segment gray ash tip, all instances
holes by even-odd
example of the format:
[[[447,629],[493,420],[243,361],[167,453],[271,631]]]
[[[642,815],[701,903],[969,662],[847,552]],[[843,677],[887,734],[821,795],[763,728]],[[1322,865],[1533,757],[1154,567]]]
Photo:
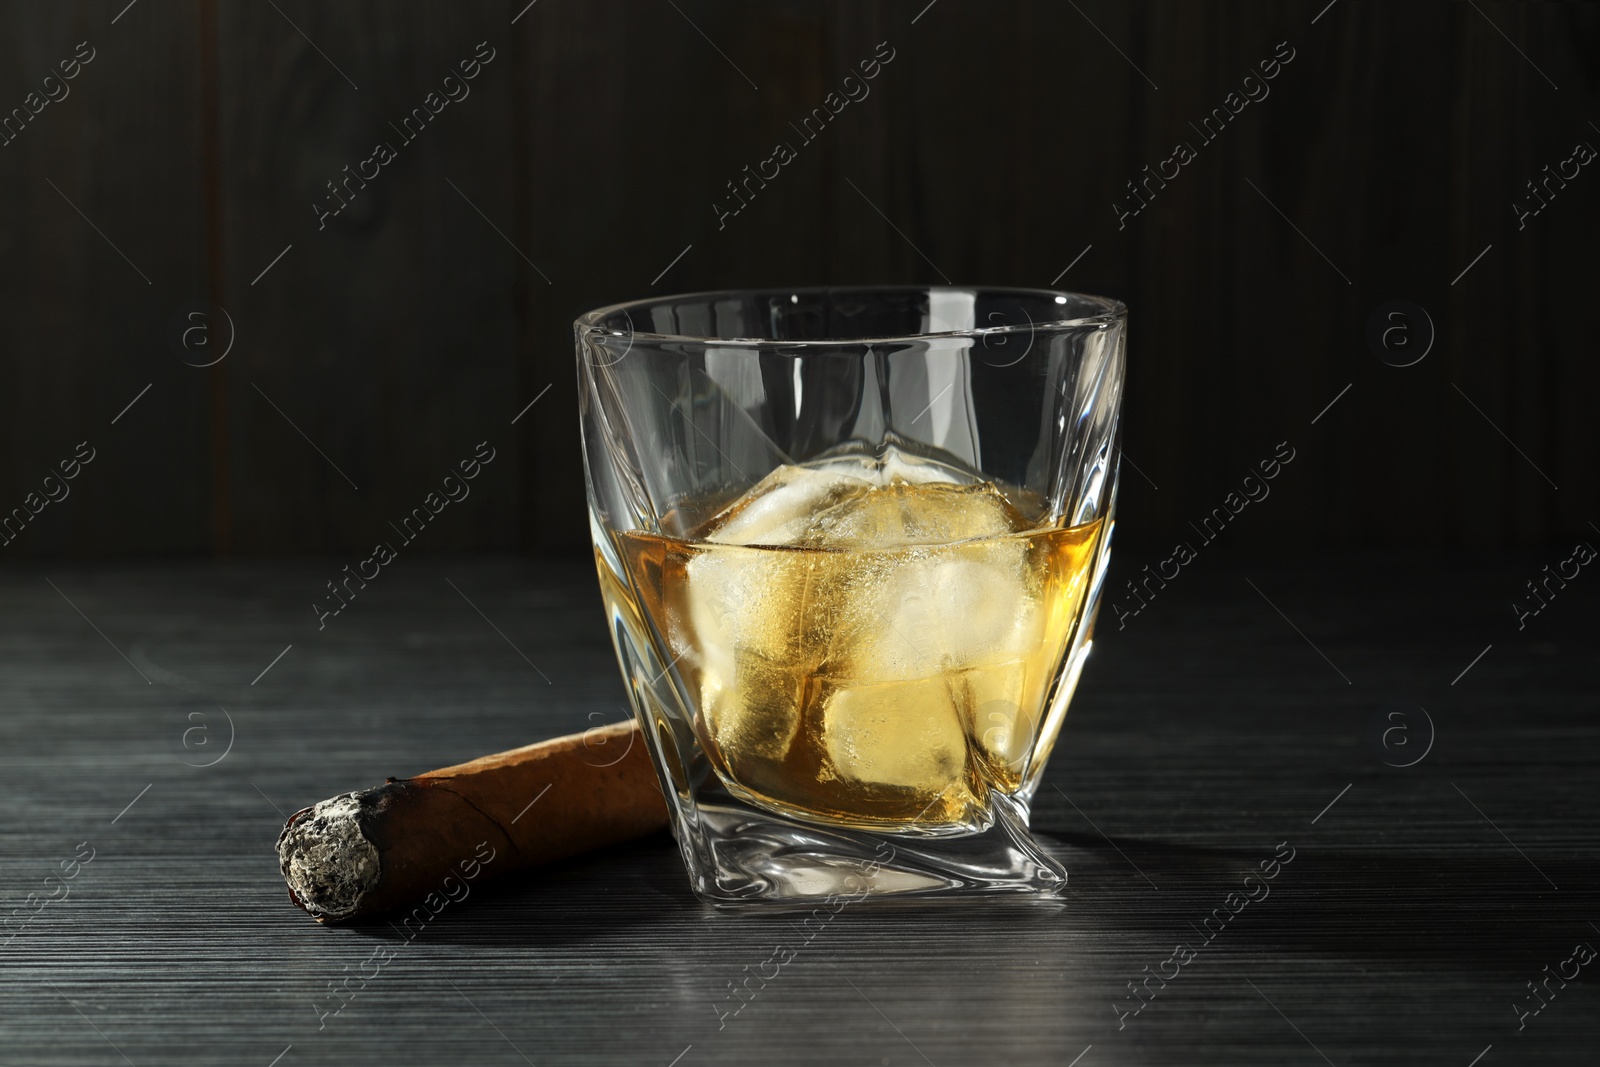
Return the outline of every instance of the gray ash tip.
[[[281,833],[277,846],[281,870],[295,902],[316,918],[338,920],[356,913],[365,895],[377,885],[380,875],[379,850],[363,834],[360,827],[361,795],[355,791],[327,799],[296,815]]]

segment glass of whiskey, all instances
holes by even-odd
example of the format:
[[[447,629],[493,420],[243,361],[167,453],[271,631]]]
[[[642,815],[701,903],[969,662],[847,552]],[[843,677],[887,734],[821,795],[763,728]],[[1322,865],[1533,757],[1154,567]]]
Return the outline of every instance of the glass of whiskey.
[[[575,325],[590,520],[601,591],[626,686],[658,772],[694,892],[715,906],[979,893],[1060,894],[1067,873],[1028,833],[1029,808],[1090,647],[1113,523],[1127,309],[1112,299],[1045,290],[940,286],[725,291],[656,298],[589,311]]]

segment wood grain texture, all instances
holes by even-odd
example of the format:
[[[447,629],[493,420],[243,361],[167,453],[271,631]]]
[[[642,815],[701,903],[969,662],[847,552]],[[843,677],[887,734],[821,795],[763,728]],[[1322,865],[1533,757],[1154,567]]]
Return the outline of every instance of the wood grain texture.
[[[21,507],[85,440],[96,457],[66,488],[70,494],[44,508],[1,549],[5,554],[205,551],[210,544],[206,494],[209,449],[204,379],[174,354],[172,316],[183,303],[206,296],[199,201],[197,79],[189,59],[196,45],[196,25],[182,10],[159,6],[110,26],[110,14],[77,3],[7,8],[0,39],[3,115],[22,109],[29,94],[66,93],[33,116],[0,150],[0,334],[0,515]],[[77,53],[93,57],[68,81],[59,66]],[[148,385],[151,390],[112,426],[112,422]],[[141,106],[128,107],[131,87]]]
[[[50,570],[99,634],[35,573],[0,572],[0,798],[0,898],[9,913],[85,840],[96,852],[69,890],[0,950],[0,1062],[24,1064],[251,1064],[532,1063],[870,1063],[1159,1064],[1420,1063],[1496,1063],[1589,1064],[1600,1027],[1592,965],[1519,1030],[1512,1004],[1581,940],[1600,946],[1600,860],[1591,790],[1600,761],[1593,668],[1598,590],[1577,579],[1519,632],[1504,603],[1544,558],[1425,562],[1413,556],[1231,558],[1208,549],[1121,630],[1107,618],[1035,808],[1035,827],[1071,871],[1066,906],[848,907],[808,940],[793,915],[715,915],[693,902],[675,848],[665,835],[475,891],[410,938],[389,927],[319,928],[287,902],[272,847],[285,813],[334,793],[621,717],[623,694],[588,562],[402,558],[321,632],[302,604],[337,561]],[[1158,966],[1285,841],[1294,860],[1135,1016],[1127,986]],[[1374,715],[1395,698],[1426,708],[1435,730],[1431,750],[1411,768],[1389,767],[1367,740]],[[729,992],[783,945],[797,952],[739,1011]],[[336,1017],[328,983],[364,972],[372,978]]]
[[[1582,139],[1600,145],[1600,13],[1587,4],[1116,3],[734,2],[382,4],[210,4],[108,11],[84,3],[6,8],[4,101],[18,102],[57,55],[87,37],[102,57],[0,157],[1,220],[0,393],[5,507],[27,493],[40,467],[156,382],[89,485],[5,552],[362,552],[472,444],[492,437],[506,457],[466,511],[431,532],[429,549],[579,549],[585,541],[569,323],[586,307],[654,292],[763,284],[958,281],[1074,287],[1120,295],[1132,307],[1123,544],[1160,549],[1218,502],[1274,443],[1289,438],[1310,457],[1271,509],[1229,535],[1242,546],[1544,546],[1583,535],[1599,513],[1600,430],[1585,412],[1600,384],[1587,308],[1600,275],[1592,247],[1600,200],[1586,168],[1519,230],[1511,202]],[[310,205],[482,40],[499,58],[325,230]],[[235,320],[236,348],[213,372],[183,366],[172,349],[168,320],[182,302],[210,294]],[[1438,335],[1427,358],[1410,369],[1385,366],[1365,340],[1369,316],[1393,298],[1423,306]],[[1192,128],[1283,42],[1296,58],[1209,144]],[[793,129],[884,41],[896,57],[813,141]],[[1197,157],[1122,226],[1113,205],[1184,140]],[[713,204],[785,140],[798,157],[722,223]],[[44,182],[53,180],[152,278],[144,281]]]
[[[296,544],[314,551],[370,549],[484,439],[503,449],[503,458],[474,486],[472,498],[427,531],[429,549],[511,547],[510,526],[480,520],[493,514],[514,521],[519,471],[509,423],[515,415],[515,313],[509,297],[520,253],[498,232],[512,225],[511,173],[500,164],[514,83],[502,22],[505,4],[428,7],[290,11],[295,27],[271,5],[225,6],[220,25],[225,170],[223,195],[229,244],[228,298],[245,336],[227,367],[236,542],[248,554]],[[464,84],[457,68],[489,36],[492,60]],[[364,182],[362,164],[382,143],[395,157]],[[257,282],[253,280],[288,246],[290,251]]]

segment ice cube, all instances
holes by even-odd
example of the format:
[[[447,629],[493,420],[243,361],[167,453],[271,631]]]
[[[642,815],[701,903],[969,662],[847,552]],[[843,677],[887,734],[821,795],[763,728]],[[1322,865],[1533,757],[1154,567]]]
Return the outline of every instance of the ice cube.
[[[828,683],[823,689],[823,740],[832,768],[842,778],[860,783],[913,789],[938,795],[964,784],[966,769],[966,743],[961,723],[947,683],[941,676],[918,681],[883,684]]]
[[[1035,651],[1044,635],[1037,576],[1030,573],[1028,543],[1016,537],[1028,524],[992,484],[962,480],[961,471],[890,451],[883,461],[843,456],[817,467],[779,467],[704,527],[685,564],[681,604],[669,622],[670,640],[698,691],[703,730],[730,780],[773,796],[793,790],[792,749],[821,732],[822,779],[917,791],[915,807],[939,798],[970,797],[968,736],[989,736],[973,758],[1004,767],[1025,758],[1033,730],[1019,660]]]
[[[714,543],[740,545],[793,545],[801,543],[819,515],[838,503],[867,489],[869,482],[841,471],[822,471],[804,467],[785,465],[775,469],[710,523],[705,539]]]
[[[881,561],[877,568],[861,567],[852,574],[852,587],[840,603],[829,658],[842,660],[851,676],[881,680],[922,677],[938,672],[1011,661],[1035,652],[1044,637],[1044,616],[1038,602],[1037,579],[1028,569],[1028,545],[1019,541],[975,541],[911,552],[904,558]]]
[[[826,613],[817,611],[808,592],[813,581],[807,561],[799,556],[755,549],[718,548],[696,552],[685,568],[686,625],[681,627],[676,652],[693,656],[732,684],[736,646],[784,663],[796,658],[806,627],[817,625]],[[788,465],[777,468],[711,522],[703,537],[714,545],[791,545],[805,534],[817,513],[847,494],[865,491],[865,482]]]
[[[857,454],[840,455],[809,466],[780,465],[706,525],[702,538],[718,544],[795,546],[865,550],[888,548],[909,544],[934,544],[1025,530],[1027,523],[994,486],[956,468],[889,448],[882,458]]]
[[[844,495],[816,517],[797,543],[812,547],[829,547],[862,551],[890,549],[912,545],[944,544],[980,537],[1001,536],[1027,528],[1024,520],[991,485],[957,486],[937,482],[918,485],[898,483]]]
[[[697,679],[705,730],[724,754],[736,778],[750,758],[778,759],[794,737],[800,713],[799,679],[819,665],[822,644],[816,635],[831,616],[825,605],[817,603],[812,562],[803,554],[747,546],[754,544],[788,545],[805,533],[815,513],[847,493],[863,491],[866,483],[791,466],[779,467],[710,523],[704,536],[711,544],[695,548],[685,566],[682,611],[668,625],[674,652]]]
[[[812,563],[804,554],[755,549],[722,547],[696,552],[686,565],[683,595],[686,618],[672,628],[673,653],[685,655],[731,680],[736,669],[733,656],[738,649],[797,666],[814,666],[819,654],[811,650],[831,614],[818,599]]]
[[[782,760],[799,728],[803,676],[793,668],[746,650],[736,650],[732,657],[734,666],[730,677],[706,673],[702,680],[702,709],[710,736],[737,778],[749,777],[740,773],[751,759]]]
[[[967,721],[968,733],[975,739],[977,754],[988,766],[993,780],[1011,786],[1019,782],[1037,733],[1037,718],[1029,709],[1037,709],[1042,701],[1028,694],[1029,673],[1026,659],[962,671],[956,684],[957,701]]]

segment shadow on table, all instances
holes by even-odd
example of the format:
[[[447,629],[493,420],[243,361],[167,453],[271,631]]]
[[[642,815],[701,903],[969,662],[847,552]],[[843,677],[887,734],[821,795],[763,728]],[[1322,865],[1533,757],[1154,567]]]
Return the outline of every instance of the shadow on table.
[[[1271,849],[1221,849],[1134,838],[1109,839],[1095,834],[1037,833],[1068,867],[1078,918],[1135,938],[1163,936],[1220,951],[1427,961],[1468,959],[1479,965],[1522,965],[1583,940],[1600,947],[1600,931],[1589,920],[1600,916],[1600,864],[1585,856],[1541,857],[1538,868],[1511,850],[1432,852],[1374,850],[1358,852],[1299,848],[1261,893],[1261,861],[1273,858]],[[1261,898],[1243,903],[1250,874],[1249,891]]]
[[[954,942],[1038,931],[1100,944],[1108,937],[1143,955],[1181,940],[1210,953],[1462,962],[1516,970],[1583,939],[1600,946],[1600,933],[1588,921],[1600,913],[1600,871],[1591,859],[1541,857],[1540,868],[1561,889],[1555,890],[1524,858],[1489,852],[1320,851],[1302,847],[1268,884],[1268,895],[1243,905],[1245,882],[1272,850],[1219,849],[1152,840],[1041,832],[1039,838],[1065,862],[1071,876],[1064,907],[1015,906],[995,899],[850,907],[829,921],[834,929]],[[427,923],[417,938],[440,944],[551,947],[580,944],[602,948],[635,938],[676,938],[747,953],[799,927],[804,913],[718,912],[700,905],[691,894],[675,847],[664,833],[611,851],[484,883],[465,904],[451,906]],[[407,940],[393,916],[351,930],[380,940]]]

